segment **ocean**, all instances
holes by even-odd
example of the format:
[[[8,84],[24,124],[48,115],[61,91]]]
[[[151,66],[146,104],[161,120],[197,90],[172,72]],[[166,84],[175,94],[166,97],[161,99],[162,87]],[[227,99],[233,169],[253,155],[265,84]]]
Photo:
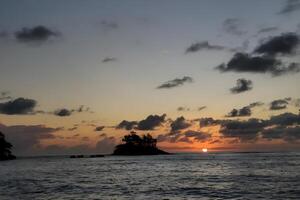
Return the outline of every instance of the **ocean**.
[[[0,200],[80,200],[131,199],[150,200],[162,199],[166,200],[189,199],[205,200],[210,199],[221,200],[225,199],[244,200],[270,199],[275,200],[300,199],[300,153],[201,153],[197,154],[182,154],[151,156],[108,156],[101,158],[83,158],[73,159],[66,157],[51,157],[23,158],[12,161],[0,162]]]

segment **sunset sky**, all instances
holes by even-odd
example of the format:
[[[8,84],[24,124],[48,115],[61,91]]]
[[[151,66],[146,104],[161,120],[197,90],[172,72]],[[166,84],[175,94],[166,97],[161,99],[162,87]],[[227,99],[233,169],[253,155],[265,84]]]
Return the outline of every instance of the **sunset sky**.
[[[3,0],[0,4],[0,49],[1,53],[0,66],[0,130],[14,146],[13,151],[16,155],[39,155],[85,153],[111,153],[115,145],[119,143],[122,136],[131,132],[142,134],[150,133],[158,139],[158,146],[165,150],[173,152],[197,152],[206,147],[211,151],[255,151],[300,150],[300,47],[300,0],[228,0],[224,1],[216,0],[126,0],[122,1],[104,0],[29,0],[25,1],[13,0]]]

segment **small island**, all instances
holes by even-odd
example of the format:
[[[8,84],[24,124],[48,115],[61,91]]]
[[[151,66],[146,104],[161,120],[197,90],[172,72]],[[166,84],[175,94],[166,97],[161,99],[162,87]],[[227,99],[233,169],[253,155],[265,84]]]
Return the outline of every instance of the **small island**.
[[[17,158],[13,155],[12,155],[11,151],[12,145],[8,142],[5,140],[5,137],[3,133],[1,131],[0,134],[0,161],[7,160],[12,160]]]
[[[123,144],[116,145],[113,155],[128,155],[132,156],[137,155],[152,155],[169,154],[169,153],[159,149],[156,147],[157,141],[157,140],[153,138],[150,134],[144,135],[141,137],[135,133],[131,133],[133,134],[125,135],[122,140]]]

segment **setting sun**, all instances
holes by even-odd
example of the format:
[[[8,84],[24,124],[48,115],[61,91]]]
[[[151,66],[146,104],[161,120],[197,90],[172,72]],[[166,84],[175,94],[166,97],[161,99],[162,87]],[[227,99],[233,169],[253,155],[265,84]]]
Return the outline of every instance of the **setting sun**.
[[[203,152],[205,153],[209,151],[208,150],[207,148],[203,148],[202,151]]]

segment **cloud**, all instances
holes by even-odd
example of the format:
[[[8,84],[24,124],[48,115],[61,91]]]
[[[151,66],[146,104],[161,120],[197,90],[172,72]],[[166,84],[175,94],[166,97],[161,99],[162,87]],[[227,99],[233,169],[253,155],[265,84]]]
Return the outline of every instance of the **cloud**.
[[[299,126],[295,127],[289,127],[280,126],[276,127],[268,129],[262,131],[262,138],[268,139],[269,140],[278,139],[282,139],[288,142],[294,143],[300,141],[300,128]]]
[[[113,152],[115,145],[116,147],[117,141],[115,137],[104,137],[104,138],[98,141],[95,148],[98,153],[109,153]]]
[[[104,126],[97,126],[95,129],[95,131],[101,131],[106,127]]]
[[[203,50],[224,50],[225,48],[226,47],[215,45],[210,45],[208,41],[204,41],[202,42],[198,42],[193,44],[187,48],[185,53],[192,53],[197,52]]]
[[[171,128],[171,132],[175,132],[179,130],[185,129],[191,126],[191,124],[187,122],[183,116],[182,116],[180,117],[179,117],[174,121],[170,124]]]
[[[264,105],[264,104],[265,103],[261,102],[257,101],[259,102],[254,102],[249,104],[248,106],[251,108],[252,108]]]
[[[113,21],[102,20],[100,24],[102,28],[106,31],[109,31],[114,30],[119,28],[119,24]]]
[[[5,91],[1,92],[0,93],[0,101],[7,100],[11,100],[12,98],[9,94],[9,92]]]
[[[70,155],[79,154],[83,155],[96,154],[108,154],[112,153],[117,141],[114,137],[110,137],[104,136],[96,143],[96,146],[90,146],[86,144],[81,144],[73,146],[54,145],[50,145],[43,148],[39,148],[42,155]],[[84,142],[86,140],[85,136],[84,138]]]
[[[252,115],[252,111],[251,109],[255,107],[257,107],[263,105],[263,103],[261,102],[256,102],[252,103],[240,109],[231,109],[233,110],[229,112],[226,116],[227,117],[243,117],[250,116]]]
[[[19,115],[34,114],[34,109],[37,103],[35,100],[31,99],[26,99],[21,97],[10,101],[0,103],[0,112],[1,114],[12,115]]]
[[[19,31],[15,32],[15,36],[18,41],[23,42],[44,42],[49,40],[49,39],[58,37],[59,35],[58,33],[44,26],[40,25],[38,26],[37,26],[29,28],[25,27],[23,28]]]
[[[103,59],[102,62],[103,63],[105,63],[117,61],[117,58],[113,57],[107,57]]]
[[[186,83],[190,83],[194,81],[193,80],[192,78],[188,76],[184,76],[183,78],[178,78],[168,81],[157,87],[157,89],[168,89],[180,86]]]
[[[299,133],[300,123],[300,115],[291,113],[284,113],[279,115],[273,116],[266,120],[256,119],[258,118],[253,118],[246,120],[242,121],[236,120],[215,120],[212,118],[204,118],[199,122],[202,122],[201,127],[208,126],[214,126],[219,125],[220,129],[219,133],[225,138],[233,138],[239,140],[236,142],[252,142],[256,141],[260,137],[270,140],[275,139],[283,139],[284,141],[291,142],[299,141],[300,137]]]
[[[229,18],[225,20],[224,19],[223,26],[224,31],[230,34],[238,36],[242,35],[246,33],[247,32],[241,29],[243,23],[242,20],[235,18]]]
[[[229,71],[241,73],[246,73],[244,72],[253,73],[269,73],[273,75],[273,76],[277,76],[289,73],[296,73],[300,71],[300,68],[298,63],[291,63],[287,66],[284,66],[282,62],[274,57],[262,55],[263,56],[253,56],[246,53],[236,53],[227,64],[222,64],[216,67],[216,69],[222,72],[229,72]]]
[[[252,89],[252,86],[253,84],[251,80],[242,79],[238,79],[236,83],[238,84],[234,87],[230,89],[231,93],[236,94],[243,92],[248,91]]]
[[[300,99],[294,99],[294,104],[296,107],[300,107]]]
[[[265,27],[260,29],[259,29],[257,33],[258,34],[267,33],[271,32],[276,31],[280,28],[276,27]]]
[[[284,33],[279,36],[277,36],[271,37],[266,40],[265,40],[259,45],[255,48],[254,53],[262,54],[272,56],[279,54],[282,55],[290,55],[294,54],[296,49],[299,45],[300,39],[298,35],[294,33]]]
[[[233,110],[229,112],[226,116],[227,117],[242,117],[251,116],[252,113],[250,108],[247,106],[244,107],[240,109],[231,109]]]
[[[0,39],[7,38],[9,37],[9,33],[5,31],[0,31]]]
[[[184,107],[179,107],[178,106],[177,111],[190,111],[190,108]]]
[[[55,128],[47,127],[44,125],[19,125],[7,126],[3,124],[0,124],[0,131],[4,133],[5,134],[8,141],[13,144],[13,152],[17,155],[22,155],[26,154],[29,155],[33,153],[39,148],[40,144],[40,140],[45,139],[53,139],[56,137],[52,134],[60,130],[62,130],[62,128]]]
[[[180,134],[179,132],[173,133],[162,134],[158,135],[157,140],[159,142],[168,142],[173,143],[180,142],[189,143],[191,144],[195,142],[203,142],[208,140],[211,138],[211,134],[205,132],[190,130],[188,130]]]
[[[156,127],[161,125],[161,124],[166,121],[165,120],[166,114],[164,114],[160,116],[158,115],[149,115],[146,119],[142,120],[139,123],[138,121],[137,129],[140,130],[152,130]]]
[[[259,132],[262,131],[265,126],[264,122],[258,119],[250,119],[246,121],[226,121],[221,124],[220,133],[226,138],[235,138],[242,142],[253,141],[255,141],[258,137]]]
[[[202,106],[198,108],[198,111],[201,111],[207,108],[207,106]]]
[[[185,137],[190,138],[192,137],[194,140],[199,141],[205,141],[211,138],[211,134],[204,132],[189,130],[188,130],[183,133]]]
[[[63,109],[59,109],[54,112],[54,115],[62,117],[69,116],[71,115],[73,111],[71,110],[65,109],[67,108],[61,108]]]
[[[69,131],[73,131],[78,129],[78,127],[76,126],[73,127],[68,129]]]
[[[288,102],[292,100],[289,98],[284,98],[286,99],[281,99],[275,100],[270,103],[270,108],[268,109],[273,110],[279,110],[286,109],[288,104],[290,103]]]
[[[116,127],[116,129],[123,129],[130,130],[134,128],[139,123],[136,121],[131,121],[123,120],[123,121],[119,123]]]
[[[217,125],[222,121],[220,120],[216,120],[210,117],[208,118],[203,118],[199,119],[199,124],[202,129],[202,127],[213,126]]]
[[[300,115],[295,114],[291,113],[282,113],[284,114],[275,115],[277,116],[272,116],[267,122],[268,125],[271,126],[275,125],[280,126],[285,126],[300,125]]]
[[[280,10],[278,14],[287,14],[300,10],[300,1],[298,0],[286,0],[285,4],[281,10]]]
[[[58,109],[52,113],[55,115],[61,117],[65,117],[70,116],[74,113],[76,112],[78,113],[87,112],[92,113],[92,110],[91,112],[89,107],[86,107],[82,105],[77,109],[72,109],[62,108]]]

